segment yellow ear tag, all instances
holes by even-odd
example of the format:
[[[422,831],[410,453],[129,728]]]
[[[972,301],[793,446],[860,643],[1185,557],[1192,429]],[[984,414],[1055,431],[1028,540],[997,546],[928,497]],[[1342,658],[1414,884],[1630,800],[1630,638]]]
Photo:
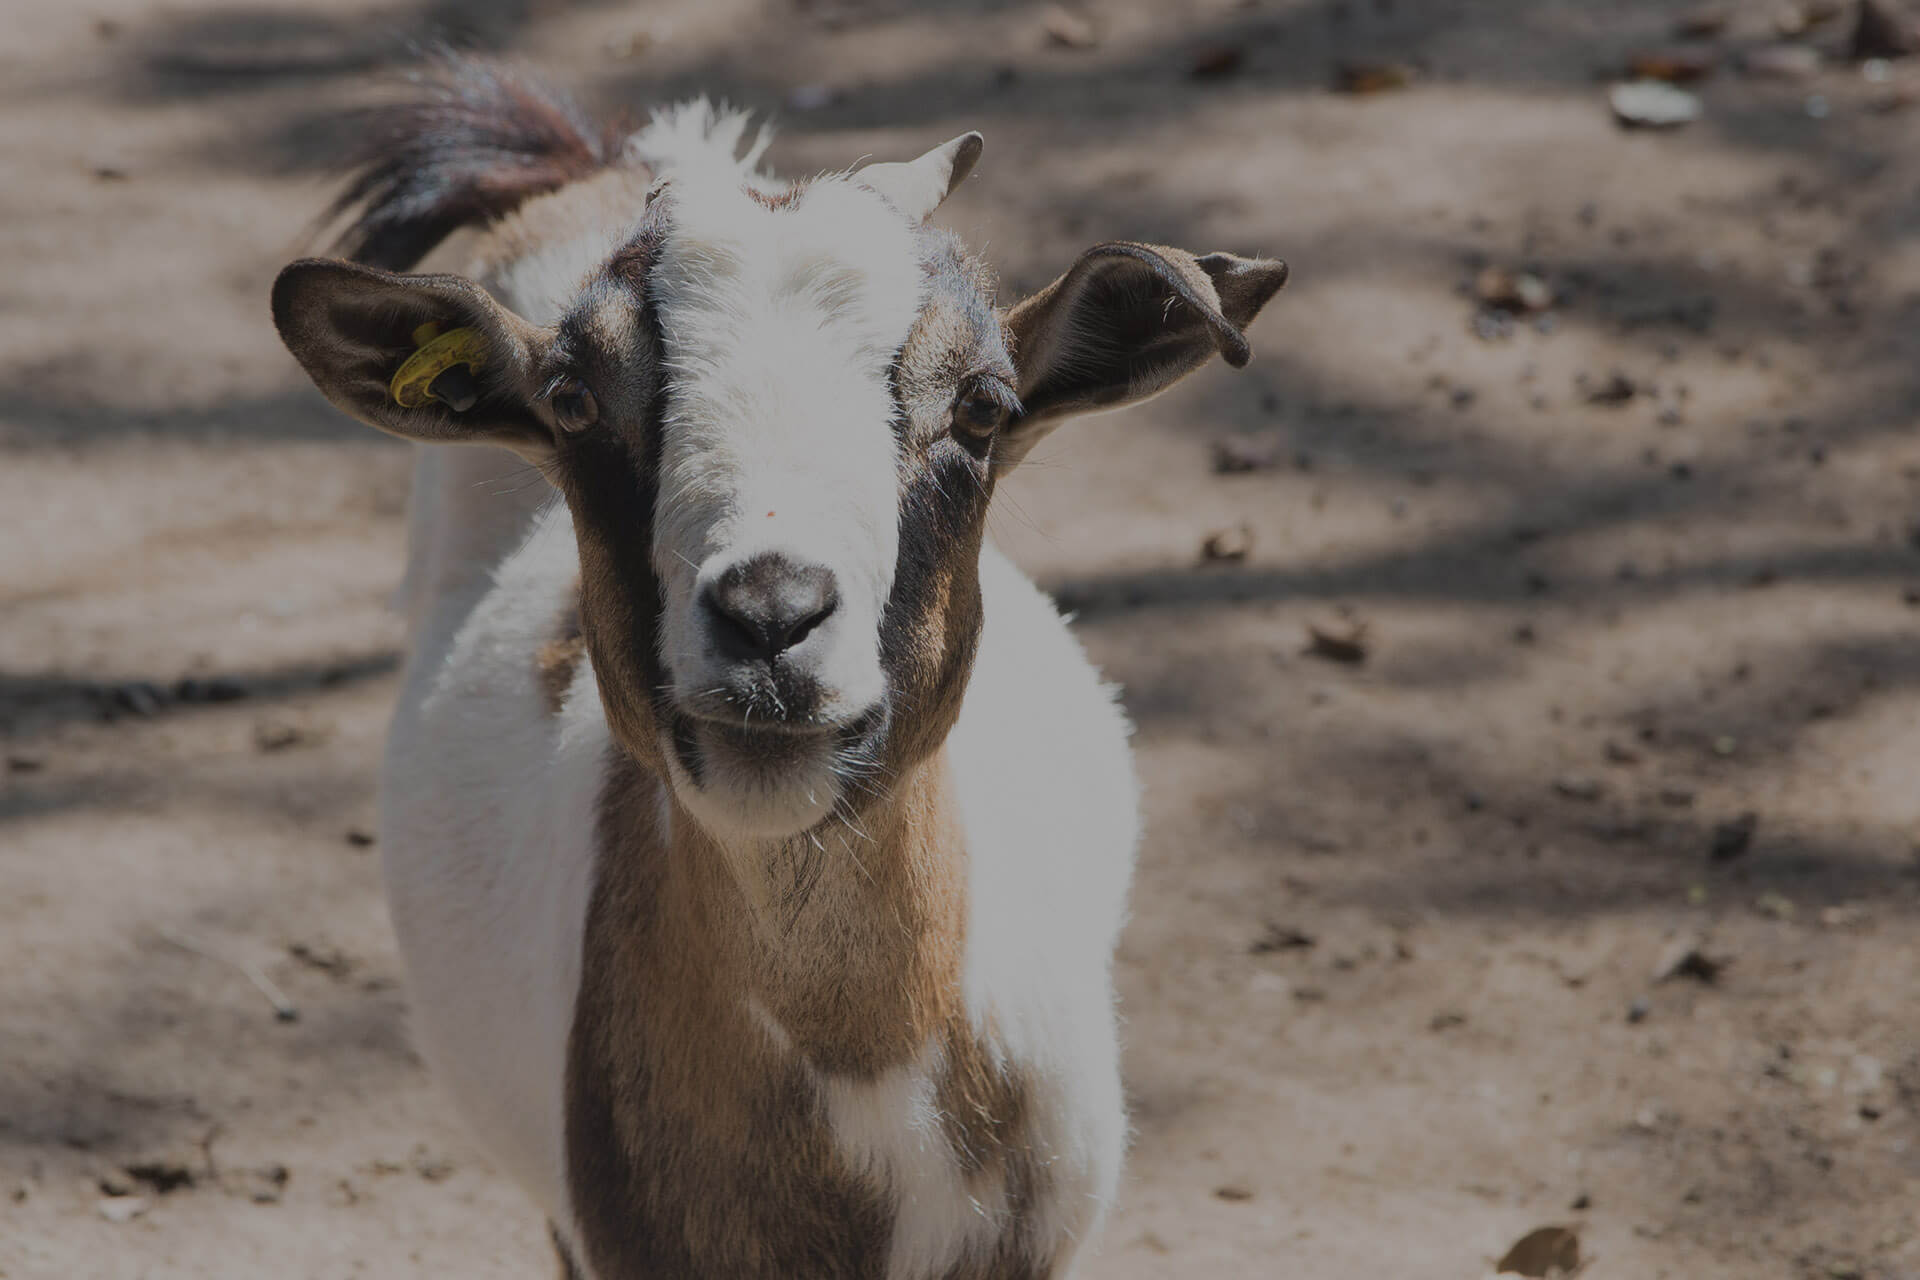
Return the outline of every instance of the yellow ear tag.
[[[476,373],[485,367],[488,353],[485,338],[479,330],[469,327],[459,327],[441,334],[438,324],[428,323],[417,327],[411,335],[418,349],[396,370],[389,384],[389,392],[395,403],[405,408],[417,408],[435,398],[431,390],[434,381],[451,367],[463,364]]]

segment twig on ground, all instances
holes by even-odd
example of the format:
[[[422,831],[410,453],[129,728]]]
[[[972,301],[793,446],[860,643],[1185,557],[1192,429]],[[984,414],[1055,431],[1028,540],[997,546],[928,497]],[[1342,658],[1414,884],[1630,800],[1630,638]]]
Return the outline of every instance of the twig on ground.
[[[278,986],[257,966],[246,960],[221,953],[182,935],[166,929],[156,929],[156,933],[164,941],[203,958],[234,968],[249,980],[269,1001],[278,1020],[286,1022],[297,1021],[300,1011]]]

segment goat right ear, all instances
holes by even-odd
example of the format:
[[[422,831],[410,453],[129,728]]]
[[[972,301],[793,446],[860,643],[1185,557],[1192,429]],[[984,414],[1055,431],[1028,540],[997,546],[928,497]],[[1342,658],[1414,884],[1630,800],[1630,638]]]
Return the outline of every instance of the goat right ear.
[[[553,435],[534,408],[536,362],[552,336],[518,317],[469,280],[453,275],[400,274],[339,260],[303,259],[286,266],[272,286],[272,315],[284,344],[329,401],[348,415],[388,433],[427,443],[497,443],[535,461],[551,452]],[[433,351],[421,351],[437,334],[443,340]],[[397,377],[418,351],[424,358]]]
[[[1014,467],[1041,438],[1067,417],[1121,407],[1159,394],[1218,354],[1232,367],[1244,367],[1252,354],[1243,330],[1289,277],[1285,262],[1214,253],[1200,257],[1172,247],[1110,241],[1087,250],[1065,274],[1006,313],[1003,324],[1012,345],[1022,411],[1000,434],[994,448],[995,465],[1001,472]]]

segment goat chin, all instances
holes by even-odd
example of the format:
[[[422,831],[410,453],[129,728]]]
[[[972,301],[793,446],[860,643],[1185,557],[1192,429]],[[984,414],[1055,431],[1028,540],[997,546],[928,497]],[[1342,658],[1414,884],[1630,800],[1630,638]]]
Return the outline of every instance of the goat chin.
[[[790,751],[779,763],[756,761],[704,744],[702,778],[696,782],[676,760],[671,768],[671,781],[677,800],[708,835],[723,844],[780,840],[798,836],[828,819],[840,800],[840,787],[830,761],[830,748],[821,743],[809,756],[795,759]]]

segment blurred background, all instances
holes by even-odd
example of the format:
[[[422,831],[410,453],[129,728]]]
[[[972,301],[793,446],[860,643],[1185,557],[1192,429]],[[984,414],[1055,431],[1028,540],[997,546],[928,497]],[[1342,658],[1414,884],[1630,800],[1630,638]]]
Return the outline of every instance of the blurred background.
[[[527,61],[611,112],[708,91],[772,116],[784,173],[910,156],[969,127],[987,134],[985,161],[940,216],[1000,266],[1008,298],[1046,282],[1089,243],[1119,237],[1288,258],[1295,277],[1254,328],[1250,369],[1212,368],[1147,407],[1062,430],[997,498],[996,535],[1061,600],[1135,716],[1150,824],[1119,967],[1136,1138],[1124,1199],[1088,1277],[1469,1277],[1586,1259],[1589,1277],[1920,1277],[1920,213],[1911,11],[1817,0],[1709,5],[1630,0],[1087,0],[1072,7],[949,0],[11,2],[0,70],[0,1272],[9,1277],[522,1277],[551,1268],[539,1215],[486,1166],[411,1053],[372,834],[376,766],[398,661],[406,449],[333,415],[277,344],[264,305],[277,267],[314,247],[342,111],[383,97],[434,38]]]

